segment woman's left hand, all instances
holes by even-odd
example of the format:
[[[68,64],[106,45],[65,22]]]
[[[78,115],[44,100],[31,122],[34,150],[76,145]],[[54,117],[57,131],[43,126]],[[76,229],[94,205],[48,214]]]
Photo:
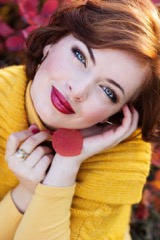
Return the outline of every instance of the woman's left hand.
[[[95,126],[85,130],[81,130],[83,137],[84,135],[83,148],[81,154],[82,155],[86,158],[87,158],[96,154],[100,152],[111,148],[115,146],[125,139],[127,138],[137,129],[139,116],[137,111],[134,107],[125,105],[122,110],[123,110],[124,117],[122,121],[122,124],[118,126],[113,124],[114,125],[108,125],[103,127]]]

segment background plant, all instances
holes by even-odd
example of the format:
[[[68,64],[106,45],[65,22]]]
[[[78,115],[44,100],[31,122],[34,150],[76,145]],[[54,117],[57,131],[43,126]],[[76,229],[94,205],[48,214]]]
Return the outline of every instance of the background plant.
[[[16,64],[20,64],[23,59],[23,52],[25,45],[25,40],[29,32],[41,25],[46,25],[51,14],[55,11],[57,7],[62,1],[58,0],[32,0],[34,1],[28,0],[0,0],[0,67],[7,65]]]

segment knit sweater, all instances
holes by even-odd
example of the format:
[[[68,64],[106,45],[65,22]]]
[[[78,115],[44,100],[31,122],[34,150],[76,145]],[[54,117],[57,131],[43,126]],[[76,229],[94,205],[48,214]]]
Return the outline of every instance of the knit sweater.
[[[27,119],[25,111],[25,91],[27,83],[25,76],[22,72],[22,68],[18,67],[14,67],[12,68],[6,68],[6,70],[0,70],[0,199],[2,199],[5,194],[13,187],[17,184],[17,180],[10,170],[8,169],[7,164],[4,160],[6,141],[9,135],[14,132],[20,131],[27,128],[28,122],[27,124]]]
[[[149,170],[150,162],[150,144],[143,142],[140,135],[136,136],[138,132],[117,146],[111,149],[85,160],[81,166],[76,181],[76,188],[72,203],[71,214],[71,239],[82,240],[106,240],[122,240],[127,230],[130,218],[131,205],[140,201],[143,187]],[[25,107],[25,96],[27,81],[25,76],[23,67],[16,67],[14,66],[0,71],[0,158],[0,196],[1,198],[12,188],[17,184],[17,180],[8,168],[4,158],[6,141],[10,133],[27,128],[27,119]],[[51,220],[49,217],[45,227],[43,224],[43,229],[51,229]],[[37,230],[37,239],[44,239],[49,240],[53,238],[45,238],[45,233],[43,238],[38,237],[42,235],[42,227],[38,234]],[[45,212],[46,216],[51,214],[52,205]],[[30,217],[35,217],[30,212]],[[36,230],[31,228],[29,232]],[[31,205],[35,206],[34,200]],[[59,239],[70,239],[68,238],[56,238]],[[53,188],[46,191],[53,191]],[[44,200],[44,209],[46,204]],[[35,238],[29,238],[33,240]],[[36,201],[36,206],[38,205]]]

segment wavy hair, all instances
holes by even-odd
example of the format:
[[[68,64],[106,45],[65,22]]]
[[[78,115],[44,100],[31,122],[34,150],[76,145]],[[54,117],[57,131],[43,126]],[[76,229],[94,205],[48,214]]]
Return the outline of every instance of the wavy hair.
[[[139,125],[142,130],[142,136],[143,140],[151,142],[160,141],[160,96],[159,59],[160,45],[159,40],[160,22],[157,9],[150,0],[84,0],[72,0],[58,8],[55,14],[51,17],[48,25],[34,30],[29,36],[26,43],[27,47],[26,72],[28,78],[33,79],[37,69],[38,64],[40,64],[43,54],[43,48],[48,44],[53,44],[57,42],[62,38],[70,34],[82,41],[90,47],[96,49],[112,48],[113,49],[121,49],[133,53],[137,60],[144,64],[148,64],[149,65],[146,83],[142,88],[138,96],[132,102],[132,103],[138,111],[140,116],[139,121]]]

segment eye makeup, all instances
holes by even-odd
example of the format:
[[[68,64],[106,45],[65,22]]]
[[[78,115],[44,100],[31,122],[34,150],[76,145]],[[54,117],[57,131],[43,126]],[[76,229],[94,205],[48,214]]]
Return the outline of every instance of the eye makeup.
[[[72,51],[74,55],[84,66],[86,69],[86,58],[82,51],[77,48],[78,47],[74,47],[73,46]]]
[[[100,86],[106,95],[108,98],[109,96],[109,98],[113,103],[117,103],[118,99],[117,95],[113,89],[107,86],[101,86],[103,85]]]

